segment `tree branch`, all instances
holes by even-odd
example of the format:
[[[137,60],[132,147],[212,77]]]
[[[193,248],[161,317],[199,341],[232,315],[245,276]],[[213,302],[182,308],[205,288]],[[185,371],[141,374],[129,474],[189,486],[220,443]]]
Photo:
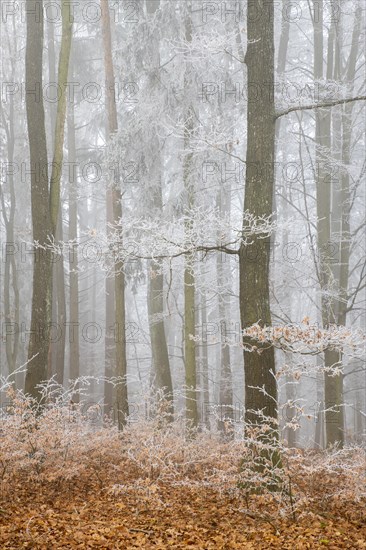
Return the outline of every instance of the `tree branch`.
[[[334,107],[332,106],[343,105],[352,102],[366,100],[366,96],[357,96],[353,98],[348,98],[335,100],[323,103],[317,103],[308,105],[292,107],[283,111],[280,111],[275,114],[275,120],[292,112],[307,110],[311,110],[321,108]]]
[[[133,258],[141,259],[146,260],[159,260],[176,258],[192,254],[199,252],[203,252],[206,254],[213,251],[223,252],[227,254],[235,255],[239,255],[241,249],[230,249],[224,245],[222,246],[207,246],[209,247],[202,246],[198,246],[191,249],[186,249],[182,251],[173,254],[169,254],[149,256],[133,255]]]

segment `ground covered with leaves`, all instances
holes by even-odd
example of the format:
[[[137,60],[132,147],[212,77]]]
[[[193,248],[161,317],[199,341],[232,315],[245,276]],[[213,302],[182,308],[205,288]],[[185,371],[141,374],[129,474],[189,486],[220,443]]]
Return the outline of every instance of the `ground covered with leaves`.
[[[164,483],[140,482],[129,477],[128,481],[134,484],[122,494],[113,495],[96,480],[83,487],[77,483],[57,489],[47,484],[35,485],[19,483],[10,497],[2,503],[0,538],[2,549],[34,548],[45,549],[62,548],[104,548],[108,549],[143,548],[186,548],[219,549],[242,548],[255,549],[278,548],[284,549],[347,548],[351,549],[366,548],[366,520],[363,505],[350,502],[347,506],[338,507],[336,502],[326,507],[316,503],[295,521],[289,518],[277,516],[275,508],[267,498],[257,496],[253,498],[248,511],[239,495],[199,486],[170,486]],[[114,482],[113,476],[106,475],[103,482]]]
[[[24,471],[10,484],[3,482],[0,509],[0,546],[4,549],[35,548],[43,549],[92,548],[118,549],[137,548],[148,548],[256,549],[279,548],[284,549],[347,548],[351,549],[366,548],[366,499],[346,491],[347,478],[342,472],[333,479],[331,473],[314,471],[313,461],[320,460],[320,454],[292,454],[291,459],[298,464],[300,456],[302,466],[293,478],[292,506],[288,494],[250,494],[233,482],[230,471],[227,482],[213,482],[212,469],[209,473],[212,482],[205,481],[204,468],[182,467],[181,476],[169,481],[152,469],[146,471],[129,457],[108,463],[103,456],[96,453],[85,466],[84,473],[72,479],[47,480],[47,476],[38,479]],[[359,465],[359,455],[354,462]],[[306,472],[308,467],[313,473]]]
[[[202,432],[188,438],[183,421],[166,424],[158,415],[129,424],[121,434],[111,425],[91,422],[77,409],[53,404],[36,415],[24,399],[16,396],[0,420],[0,549],[34,548],[43,550],[83,548],[127,549],[132,548],[277,549],[366,549],[366,469],[365,448],[357,447],[320,452],[289,449],[280,446],[275,450],[281,457],[281,467],[274,469],[265,464],[261,473],[255,473],[258,457],[262,457],[263,447],[255,432],[250,440],[237,433],[235,439],[223,440],[219,433]]]

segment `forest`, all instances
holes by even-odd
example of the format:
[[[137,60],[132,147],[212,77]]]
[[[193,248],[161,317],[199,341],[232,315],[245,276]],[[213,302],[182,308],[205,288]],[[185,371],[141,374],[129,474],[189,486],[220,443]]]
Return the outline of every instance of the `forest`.
[[[366,549],[366,4],[361,0],[2,0],[0,7],[0,175],[0,547],[6,549],[142,548],[259,549]]]

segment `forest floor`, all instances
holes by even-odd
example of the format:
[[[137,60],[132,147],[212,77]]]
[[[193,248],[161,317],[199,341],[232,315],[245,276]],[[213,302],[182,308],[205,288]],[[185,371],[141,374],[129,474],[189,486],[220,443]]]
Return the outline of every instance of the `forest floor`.
[[[49,550],[70,549],[125,549],[140,548],[147,549],[186,548],[209,549],[315,549],[319,548],[338,549],[366,549],[366,501],[364,497],[353,499],[351,493],[345,497],[326,497],[324,488],[335,482],[331,479],[326,480],[326,476],[294,476],[294,502],[298,501],[296,491],[307,491],[307,497],[294,506],[279,510],[277,497],[269,495],[251,495],[246,497],[235,486],[213,487],[202,479],[170,482],[154,479],[154,475],[142,476],[139,468],[126,458],[119,464],[94,466],[72,481],[57,481],[37,480],[25,472],[10,484],[4,483],[0,494],[0,550],[29,548]]]

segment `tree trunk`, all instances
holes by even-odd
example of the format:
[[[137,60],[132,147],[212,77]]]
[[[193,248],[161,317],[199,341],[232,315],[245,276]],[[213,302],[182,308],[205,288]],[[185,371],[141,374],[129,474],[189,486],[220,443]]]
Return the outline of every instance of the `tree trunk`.
[[[208,359],[207,326],[207,308],[206,291],[202,289],[200,303],[200,325],[203,334],[203,338],[199,348],[200,352],[199,357],[199,386],[201,395],[200,404],[201,409],[200,420],[203,426],[208,430],[210,429],[210,399],[209,382]],[[203,287],[205,286],[204,265],[200,275]]]
[[[340,158],[342,165],[339,184],[339,202],[340,208],[339,231],[339,257],[338,284],[338,298],[336,306],[336,314],[337,324],[345,326],[347,320],[349,279],[351,236],[350,218],[351,214],[351,201],[350,178],[349,168],[351,161],[352,117],[354,103],[348,103],[342,107],[340,118],[340,128],[342,139],[342,144],[340,154]],[[356,68],[362,17],[362,12],[359,5],[355,12],[355,16],[352,37],[352,44],[345,74],[340,76],[343,82],[345,81],[348,89],[348,93],[352,94]],[[342,409],[343,414],[344,432],[345,430],[345,420],[344,409]],[[340,354],[340,360],[342,360],[342,354]],[[343,394],[343,387],[340,388]]]
[[[114,398],[114,388],[110,380],[114,375],[114,366],[116,362],[116,356],[115,341],[113,329],[115,325],[115,286],[113,277],[107,277],[105,281],[105,324],[106,328],[105,341],[105,364],[104,373],[105,377],[104,388],[104,414],[111,415],[115,407]],[[112,233],[110,224],[114,223],[113,222],[112,192],[108,185],[106,193],[106,205],[107,237],[110,238]]]
[[[162,390],[167,406],[168,420],[173,420],[174,416],[173,388],[165,329],[164,316],[164,278],[161,261],[151,261],[149,265],[148,303],[149,325],[151,338],[152,354],[154,373],[154,384],[157,389]],[[150,182],[151,190],[149,194],[149,209],[156,216],[162,215],[163,208],[162,189],[162,168],[160,154],[160,143],[157,135],[152,135],[151,140],[154,148],[153,157],[154,164],[149,167],[149,173],[152,179]],[[160,45],[156,30],[150,37],[152,68],[149,67],[149,85],[153,90],[159,80],[160,54],[159,49]],[[148,16],[154,17],[160,7],[160,0],[146,0],[146,11]]]
[[[78,206],[77,189],[78,177],[77,170],[71,170],[68,186],[69,214],[69,237],[70,245],[69,262],[70,310],[69,314],[70,318],[69,333],[69,380],[75,380],[79,377],[80,373],[79,310],[79,269],[78,246]],[[71,100],[68,107],[68,159],[71,167],[76,167],[76,140],[75,131],[74,104]],[[74,394],[73,400],[78,402],[78,395]]]
[[[248,31],[248,46],[245,59],[248,71],[248,94],[246,175],[244,209],[255,216],[270,216],[273,210],[275,126],[274,119],[274,40],[273,34],[274,16],[274,7],[272,2],[261,2],[259,7],[267,17],[253,17],[250,5],[248,7],[247,27]],[[241,324],[243,329],[257,322],[262,326],[271,326],[269,286],[270,240],[254,236],[249,247],[241,246],[239,258],[240,280],[240,304]],[[261,423],[260,411],[272,421],[272,426],[277,433],[277,389],[275,375],[275,360],[273,347],[265,348],[258,343],[245,339],[244,345],[255,345],[260,349],[261,353],[244,350],[245,388],[245,420],[247,425]],[[258,86],[262,92],[262,101],[258,101],[257,92]],[[265,394],[259,390],[264,387]]]
[[[195,322],[196,318],[194,262],[194,256],[190,254],[185,257],[184,280],[184,349],[185,371],[186,401],[186,413],[187,429],[196,428],[198,424],[197,385],[196,346],[193,338],[195,335]],[[183,171],[183,179],[185,192],[187,199],[186,206],[188,215],[194,206],[194,185],[192,175],[193,154],[187,151],[189,147],[190,139],[193,128],[193,110],[191,105],[188,105],[185,114],[184,143],[185,153]],[[185,38],[188,43],[192,41],[192,22],[191,18],[192,10],[192,5],[189,1],[185,7]],[[188,90],[191,83],[191,71],[187,60],[186,65],[184,80],[185,89]],[[190,222],[186,222],[186,230],[188,234],[190,230]]]
[[[16,364],[19,342],[19,292],[15,248],[14,221],[15,220],[16,200],[14,182],[14,173],[10,169],[8,177],[10,199],[9,216],[6,215],[6,207],[2,189],[0,186],[0,193],[2,212],[6,234],[6,240],[4,278],[4,309],[5,331],[5,347],[9,378],[15,383],[16,382],[12,375],[16,368]],[[4,128],[7,140],[7,161],[9,166],[13,166],[14,160],[14,148],[15,144],[14,127],[14,98],[11,94],[10,98],[9,117],[9,125],[4,124]],[[12,68],[11,79],[14,83],[15,75],[14,60],[12,58],[11,62]],[[11,287],[13,291],[13,304],[11,298]]]
[[[53,22],[47,21],[47,41],[48,63],[48,76],[49,82],[56,83],[56,65],[55,40]],[[58,312],[57,303],[57,268],[58,262],[54,262],[52,268],[52,290],[51,313],[51,317],[52,327],[57,327],[57,316]],[[54,154],[54,148],[56,117],[56,107],[55,103],[51,102],[47,105],[46,116],[49,115],[50,123],[50,131],[47,137],[50,144],[51,151],[50,158],[52,158]],[[51,340],[49,351],[49,357],[47,373],[47,378],[51,378],[55,374],[55,369],[57,349],[57,341]]]
[[[31,174],[31,202],[33,238],[43,248],[37,248],[34,255],[31,330],[28,351],[28,362],[25,383],[25,392],[40,401],[41,395],[37,386],[46,379],[48,359],[49,335],[51,316],[51,296],[52,276],[51,253],[48,247],[52,232],[49,204],[48,179],[48,166],[43,95],[32,94],[28,93],[26,97],[26,105]],[[42,69],[44,32],[43,17],[43,0],[28,0],[27,5],[28,10],[26,19],[27,33],[26,58],[26,86],[28,90],[42,89]]]
[[[198,423],[197,390],[196,363],[196,348],[195,341],[191,338],[195,336],[195,279],[193,271],[192,258],[188,258],[186,262],[184,273],[184,348],[185,370],[186,400],[186,417],[188,429],[197,427]]]
[[[58,68],[58,83],[59,89],[64,90],[57,103],[57,110],[54,145],[54,151],[50,184],[50,212],[52,232],[53,236],[56,236],[57,225],[60,207],[60,192],[62,168],[63,156],[64,134],[66,115],[66,107],[67,103],[66,86],[68,79],[69,64],[72,38],[72,24],[71,7],[68,0],[61,0],[62,22],[62,37]]]
[[[66,337],[66,305],[65,286],[64,259],[62,253],[60,257],[54,264],[53,269],[52,321],[56,326],[55,334],[56,340],[51,343],[51,350],[50,355],[52,363],[49,367],[49,375],[55,374],[57,382],[62,385],[64,378],[65,351]],[[55,48],[54,23],[47,20],[47,43],[48,53],[49,81],[56,84],[56,61]],[[51,124],[51,133],[52,155],[54,155],[55,151],[56,121],[57,120],[55,104],[50,102],[49,109]],[[59,210],[56,235],[56,240],[58,244],[63,241],[63,233],[62,206],[60,205]]]
[[[66,325],[67,321],[66,314],[65,276],[63,254],[62,253],[56,264],[55,277],[57,296],[57,340],[56,345],[55,368],[56,381],[62,385],[64,380],[65,356],[66,334]],[[58,226],[56,236],[58,242],[63,242],[63,224],[60,207],[60,214],[58,222]]]
[[[154,383],[156,388],[162,390],[168,405],[168,420],[173,420],[174,409],[173,406],[173,392],[168,351],[165,332],[164,322],[163,275],[160,263],[150,262],[150,273],[148,287],[148,310],[153,362],[155,378]]]
[[[31,198],[33,233],[33,238],[43,249],[40,259],[40,249],[36,252],[34,264],[31,332],[28,353],[28,364],[25,382],[25,392],[40,401],[41,395],[37,386],[46,379],[48,362],[52,288],[52,256],[48,246],[55,240],[60,201],[60,185],[63,154],[64,131],[66,108],[66,92],[62,94],[58,102],[55,135],[55,146],[49,192],[48,184],[47,149],[45,127],[45,118],[42,89],[42,67],[44,34],[43,13],[43,2],[38,0],[30,0],[27,5],[26,85],[28,90],[39,90],[40,94],[27,94],[26,102],[29,144],[30,148],[31,180]],[[67,79],[72,36],[72,20],[70,6],[67,0],[62,0],[61,8],[62,14],[62,38],[58,72],[58,86],[65,91]]]
[[[217,269],[218,299],[219,321],[221,329],[220,350],[220,366],[219,389],[219,412],[218,429],[222,432],[224,436],[229,438],[234,436],[233,423],[233,394],[230,347],[226,342],[226,336],[227,330],[226,326],[228,321],[226,300],[228,299],[227,294],[229,287],[228,280],[224,280],[229,277],[229,271],[226,267],[223,258],[223,253],[217,253]],[[217,199],[218,207],[221,216],[225,219],[230,219],[230,192],[226,189],[226,197],[223,196],[224,190],[220,188]]]
[[[331,114],[330,109],[317,109],[315,116],[316,120],[315,136],[316,142],[316,183],[317,205],[317,231],[318,239],[320,286],[322,293],[321,302],[322,322],[325,329],[336,322],[336,300],[329,294],[337,279],[336,271],[332,263],[334,259],[331,254],[334,238],[332,231],[331,206],[331,200],[334,183],[329,172],[329,160],[331,153]],[[328,445],[338,444],[342,447],[344,440],[343,387],[343,374],[335,376],[330,371],[341,363],[341,354],[329,349],[324,351],[324,365],[325,369],[324,380],[325,416],[326,440]],[[319,82],[324,78],[323,59],[324,44],[323,31],[323,1],[319,2],[314,2],[314,11],[318,10],[319,17],[314,17],[314,79]],[[327,80],[333,79],[334,53],[334,24],[329,30],[326,74]]]
[[[127,382],[126,328],[125,315],[125,283],[124,266],[118,254],[114,263],[115,303],[115,315],[116,361],[115,375],[119,378],[116,393],[118,427],[121,431],[126,423],[129,412],[128,405]],[[108,0],[101,0],[102,25],[105,71],[107,94],[108,134],[109,139],[118,131],[117,110],[115,96],[115,82],[112,55],[112,48],[110,20]],[[119,244],[118,249],[122,250],[122,233],[119,225],[122,219],[122,196],[120,186],[120,179],[117,167],[114,172],[115,176],[112,189],[113,211],[113,220]]]

